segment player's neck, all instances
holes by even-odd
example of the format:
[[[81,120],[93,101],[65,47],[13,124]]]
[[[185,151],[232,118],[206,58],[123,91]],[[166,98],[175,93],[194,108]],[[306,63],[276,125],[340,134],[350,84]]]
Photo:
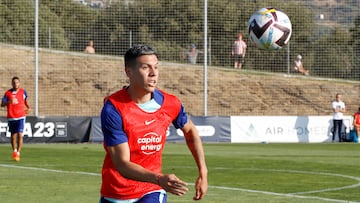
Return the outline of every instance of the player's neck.
[[[130,86],[127,90],[130,97],[133,102],[134,100],[134,102],[139,104],[144,103],[145,103],[151,100],[152,96],[152,92],[140,91],[138,91],[134,89]]]

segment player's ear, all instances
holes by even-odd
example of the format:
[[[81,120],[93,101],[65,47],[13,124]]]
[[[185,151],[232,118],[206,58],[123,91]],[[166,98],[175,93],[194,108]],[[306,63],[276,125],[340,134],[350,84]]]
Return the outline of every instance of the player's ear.
[[[128,78],[129,77],[132,75],[131,68],[129,68],[125,67],[125,72]]]

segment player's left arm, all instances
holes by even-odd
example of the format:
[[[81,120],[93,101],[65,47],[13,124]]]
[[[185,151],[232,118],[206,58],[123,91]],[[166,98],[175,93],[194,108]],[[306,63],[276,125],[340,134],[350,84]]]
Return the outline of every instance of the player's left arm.
[[[27,109],[26,108],[26,113],[29,113],[31,110],[31,108],[28,102],[28,99],[26,91],[24,91],[24,97],[25,95],[24,104]]]
[[[204,152],[201,139],[200,138],[199,134],[195,126],[190,119],[187,122],[181,129],[183,131],[187,146],[188,146],[197,165],[199,174],[195,184],[195,187],[196,193],[193,199],[196,200],[201,200],[205,195],[208,189],[208,182],[207,178],[208,170],[206,164]]]
[[[27,115],[31,110],[31,108],[27,100],[27,98],[24,103],[27,109],[26,110]]]
[[[344,107],[342,111],[343,111],[344,114],[346,111],[346,107],[344,103]]]

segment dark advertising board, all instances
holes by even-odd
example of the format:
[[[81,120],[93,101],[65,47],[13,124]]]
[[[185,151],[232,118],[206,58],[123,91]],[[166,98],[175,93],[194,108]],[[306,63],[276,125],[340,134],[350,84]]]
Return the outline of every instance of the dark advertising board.
[[[44,143],[67,142],[77,143],[80,142],[87,142],[89,138],[90,127],[91,125],[91,117],[27,117],[24,128],[23,137],[25,143]],[[0,117],[0,143],[10,143],[10,133],[8,130],[7,119],[3,117]]]

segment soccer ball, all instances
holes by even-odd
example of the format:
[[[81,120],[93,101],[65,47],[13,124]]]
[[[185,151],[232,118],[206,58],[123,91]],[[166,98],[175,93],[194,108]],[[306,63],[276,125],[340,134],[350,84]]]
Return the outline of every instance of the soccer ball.
[[[258,48],[265,49],[276,50],[280,49],[287,44],[290,39],[292,32],[292,26],[289,17],[284,13],[274,8],[262,8],[254,13],[250,18],[248,22],[248,29],[251,41],[255,43]]]

